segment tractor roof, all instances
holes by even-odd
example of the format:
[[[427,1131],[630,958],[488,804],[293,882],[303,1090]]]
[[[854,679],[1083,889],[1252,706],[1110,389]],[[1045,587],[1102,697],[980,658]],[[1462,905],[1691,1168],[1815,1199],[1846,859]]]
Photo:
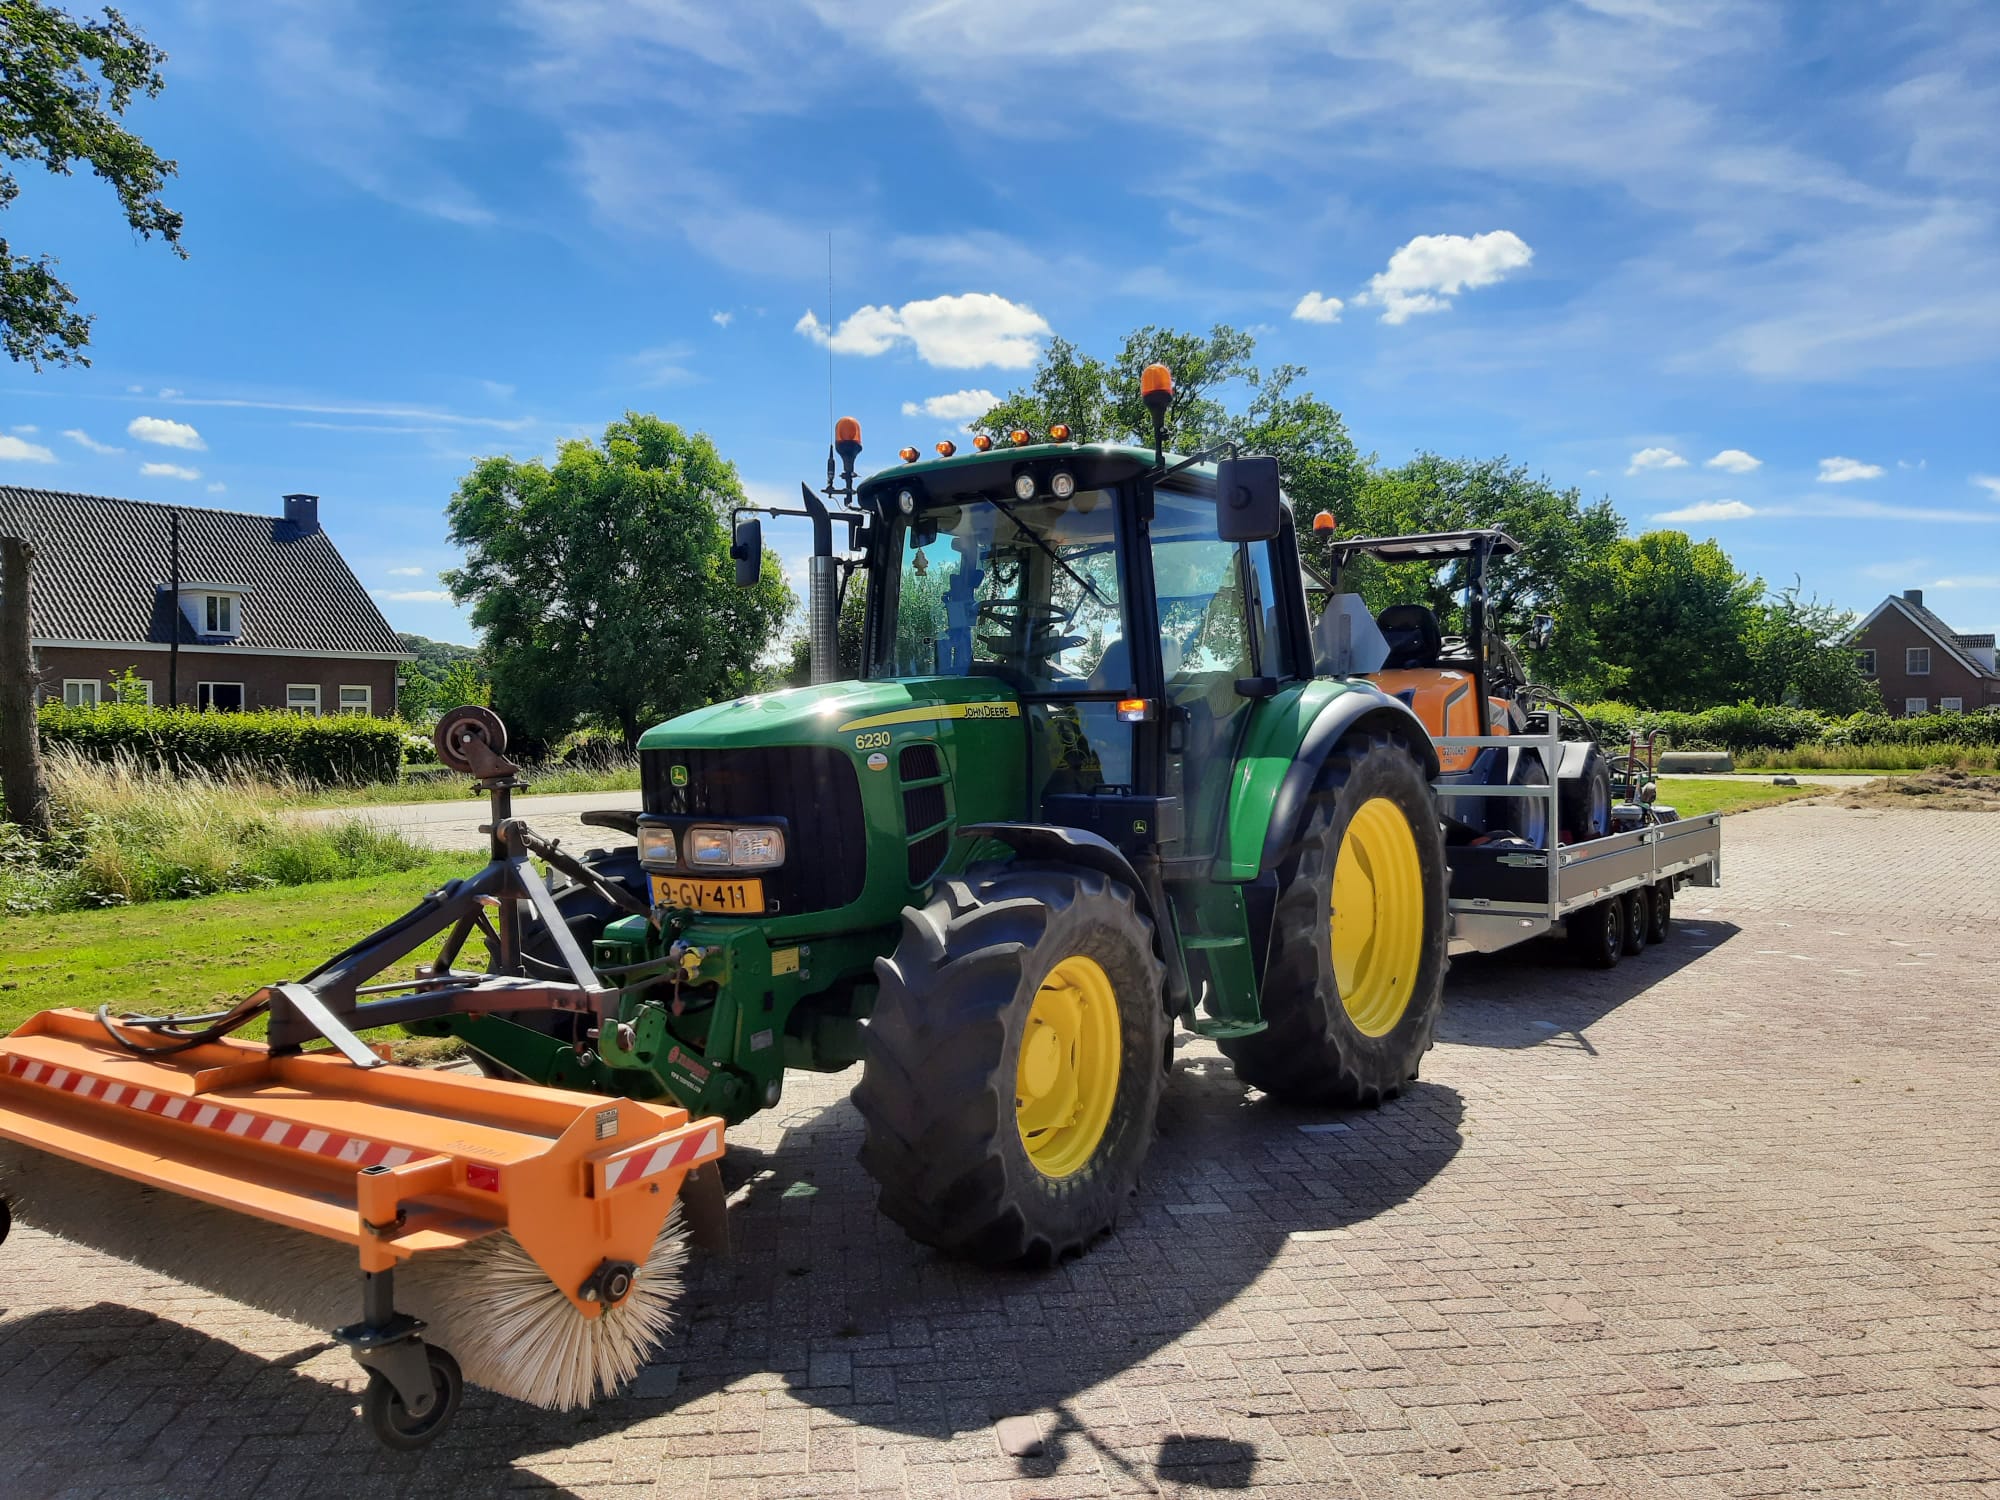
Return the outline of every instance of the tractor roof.
[[[902,487],[919,488],[926,499],[939,500],[1005,490],[1020,467],[1070,470],[1081,488],[1099,488],[1125,481],[1153,467],[1153,450],[1130,445],[1046,443],[997,446],[984,452],[973,449],[950,456],[894,465],[872,474],[857,487],[864,504],[886,491],[891,497]],[[1201,463],[1181,472],[1188,478],[1213,484],[1214,466]]]
[[[1482,538],[1491,557],[1507,556],[1520,551],[1519,543],[1503,532],[1489,528],[1390,537],[1342,539],[1334,544],[1333,550],[1340,560],[1363,553],[1389,562],[1436,561],[1470,554]]]

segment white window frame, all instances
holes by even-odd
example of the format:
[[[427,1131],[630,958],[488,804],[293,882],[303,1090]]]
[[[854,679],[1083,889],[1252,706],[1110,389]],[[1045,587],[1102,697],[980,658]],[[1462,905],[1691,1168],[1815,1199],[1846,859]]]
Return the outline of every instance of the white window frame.
[[[74,679],[65,677],[62,682],[64,705],[71,707],[98,707],[105,701],[105,683],[95,678]],[[84,688],[89,690],[88,702],[84,701]]]
[[[287,683],[285,709],[294,712],[308,712],[315,717],[322,713],[322,689],[319,683]],[[293,696],[300,693],[310,693],[310,702]]]
[[[1938,709],[1939,713],[1960,713],[1964,712],[1963,696],[1945,696],[1939,698]]]
[[[195,705],[198,709],[214,711],[247,711],[248,705],[246,685],[239,681],[197,681]],[[213,690],[217,688],[236,688],[238,696],[238,707],[234,710],[214,709]],[[204,696],[210,701],[204,702]]]
[[[223,593],[209,593],[204,596],[201,619],[202,634],[235,637],[240,635],[240,610],[234,595]],[[219,625],[209,623],[211,619],[224,621]]]
[[[1928,699],[1923,697],[1906,697],[1904,707],[1904,716],[1915,716],[1924,715],[1929,712]]]
[[[1871,679],[1877,675],[1877,654],[1874,648],[1860,648],[1855,653],[1860,674]]]
[[[372,686],[363,684],[343,684],[338,687],[337,710],[342,715],[372,716]],[[350,703],[347,696],[351,693],[358,693],[362,695],[358,703]]]
[[[1931,672],[1931,650],[1928,646],[1906,647],[1905,676],[1928,676]],[[1922,665],[1917,665],[1920,657]]]

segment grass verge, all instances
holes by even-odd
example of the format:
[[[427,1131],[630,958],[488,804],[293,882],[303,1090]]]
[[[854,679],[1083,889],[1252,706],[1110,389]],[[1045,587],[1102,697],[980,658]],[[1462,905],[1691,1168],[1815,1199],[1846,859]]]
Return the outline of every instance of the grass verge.
[[[1802,745],[1789,750],[1748,750],[1736,753],[1734,760],[1738,770],[1776,770],[1828,772],[1856,771],[1881,773],[1943,767],[1965,770],[1994,770],[2000,763],[2000,750],[1988,747],[1948,744],[1900,744],[1876,743],[1833,746]]]
[[[431,854],[416,868],[300,888],[225,895],[145,908],[49,914],[7,919],[0,954],[0,1033],[9,1032],[31,1013],[56,1006],[113,1007],[147,1012],[215,1009],[270,982],[297,976],[414,905],[422,896],[448,879],[473,873],[477,858]],[[262,1036],[261,1022],[243,1035]],[[388,1031],[384,1039],[402,1040],[400,1031]]]
[[[332,786],[304,790],[287,804],[296,807],[356,807],[464,800],[470,796],[471,780],[466,777],[425,771],[397,781],[354,786]],[[641,785],[637,762],[604,769],[527,766],[522,773],[529,786],[520,795],[603,792],[636,790]]]
[[[1659,781],[1659,802],[1675,808],[1683,817],[1710,812],[1730,813],[1789,801],[1824,793],[1827,789],[1813,786],[1781,787],[1762,782],[1665,777]]]

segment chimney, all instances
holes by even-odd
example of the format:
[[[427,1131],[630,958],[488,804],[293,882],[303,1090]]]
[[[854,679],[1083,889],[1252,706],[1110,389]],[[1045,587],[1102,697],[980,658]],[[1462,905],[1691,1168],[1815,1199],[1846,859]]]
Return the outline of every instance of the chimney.
[[[1924,601],[1922,589],[1906,589],[1903,596],[1906,601],[1917,608],[1922,608]]]
[[[318,507],[318,496],[309,494],[287,494],[283,496],[284,506],[284,519],[294,527],[300,535],[309,535],[319,530]]]

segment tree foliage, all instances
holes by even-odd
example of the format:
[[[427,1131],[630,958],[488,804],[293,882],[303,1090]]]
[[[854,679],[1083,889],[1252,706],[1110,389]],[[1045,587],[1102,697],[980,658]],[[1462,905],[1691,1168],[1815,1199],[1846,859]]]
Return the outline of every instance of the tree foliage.
[[[478,649],[399,632],[397,637],[402,649],[413,654],[416,659],[399,664],[398,716],[410,724],[431,725],[443,711],[466,704],[491,705],[491,687]]]
[[[101,20],[80,20],[40,0],[0,0],[0,152],[10,161],[34,162],[53,174],[68,175],[82,162],[113,188],[129,227],[144,239],[158,236],[181,257],[182,215],[166,207],[159,195],[178,165],[160,156],[119,122],[136,95],[156,97],[165,84],[160,70],[167,57],[115,9],[106,8]],[[89,341],[92,317],[77,311],[75,294],[55,273],[52,257],[19,254],[0,236],[0,341],[11,358],[31,365],[89,363],[82,351]],[[0,166],[0,210],[11,205],[20,191],[14,172]]]
[[[630,412],[606,428],[602,442],[565,441],[553,467],[501,457],[482,459],[461,482],[447,509],[452,539],[466,550],[466,565],[443,576],[481,631],[497,709],[530,740],[552,741],[585,719],[619,730],[629,747],[649,724],[752,686],[758,661],[792,605],[778,558],[769,552],[757,587],[737,588],[724,517],[744,495],[736,472],[708,439],[653,416]]]
[[[1746,696],[1756,703],[1795,705],[1838,716],[1881,708],[1880,691],[1862,676],[1854,651],[1844,644],[1857,619],[1853,613],[1802,595],[1802,584],[1796,577],[1792,585],[1768,598],[1759,608],[1746,641],[1748,664]]]
[[[1680,531],[1653,531],[1635,538],[1620,538],[1585,572],[1570,607],[1583,612],[1598,654],[1585,685],[1611,697],[1647,708],[1694,710],[1738,700],[1749,677],[1748,639],[1757,618],[1763,584],[1740,573],[1720,546],[1712,540],[1696,543]]]

